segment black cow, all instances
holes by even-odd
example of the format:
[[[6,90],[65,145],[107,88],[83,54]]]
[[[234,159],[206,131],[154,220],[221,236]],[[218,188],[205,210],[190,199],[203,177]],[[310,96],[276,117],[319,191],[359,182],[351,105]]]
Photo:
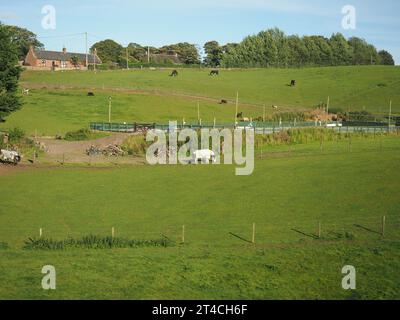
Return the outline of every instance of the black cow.
[[[290,86],[292,87],[296,86],[296,80],[291,80],[291,82]]]
[[[170,77],[177,77],[178,75],[178,71],[177,70],[173,70],[171,74],[170,73]]]
[[[211,70],[210,74],[208,75],[213,76],[219,76],[219,70]]]
[[[92,97],[96,95],[92,92],[88,92],[87,95],[88,96]]]
[[[229,102],[227,100],[223,99],[220,101],[220,104],[226,104]]]

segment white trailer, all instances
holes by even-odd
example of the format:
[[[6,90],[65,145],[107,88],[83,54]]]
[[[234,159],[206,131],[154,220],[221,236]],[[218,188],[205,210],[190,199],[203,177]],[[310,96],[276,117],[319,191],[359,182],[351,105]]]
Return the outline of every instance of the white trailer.
[[[6,163],[10,163],[16,165],[21,161],[21,156],[18,152],[14,151],[5,150],[1,149],[0,152],[0,162]]]

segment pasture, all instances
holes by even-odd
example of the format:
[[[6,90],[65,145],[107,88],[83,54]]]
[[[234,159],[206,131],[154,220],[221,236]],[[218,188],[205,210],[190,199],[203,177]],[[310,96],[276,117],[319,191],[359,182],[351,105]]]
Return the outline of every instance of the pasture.
[[[329,134],[319,136],[319,131],[293,131],[292,143],[256,139],[255,172],[250,176],[235,176],[235,167],[230,165],[210,166],[149,166],[139,157],[126,156],[127,162],[92,163],[83,151],[93,143],[121,143],[125,136],[101,135],[99,140],[68,142],[54,139],[55,135],[87,127],[90,121],[108,122],[108,98],[112,96],[112,122],[153,122],[166,123],[170,120],[196,122],[199,102],[202,122],[233,122],[235,115],[234,99],[238,90],[240,98],[239,110],[244,116],[256,118],[263,115],[263,105],[267,105],[267,113],[313,110],[330,95],[330,108],[388,114],[389,99],[393,100],[393,114],[400,114],[400,75],[398,67],[373,66],[295,69],[220,70],[220,76],[210,77],[209,70],[183,69],[176,78],[169,77],[171,70],[130,70],[91,72],[23,72],[20,88],[30,88],[30,94],[23,96],[24,107],[10,116],[0,129],[20,127],[29,135],[37,134],[40,141],[49,141],[49,135],[58,151],[56,157],[42,156],[33,165],[26,161],[19,168],[0,166],[0,299],[332,299],[400,299],[400,232],[399,171],[400,149],[399,130],[389,134]],[[77,239],[87,235],[110,236],[113,228],[117,237],[134,240],[170,239],[174,246],[156,247],[94,249],[70,248],[63,250],[33,250],[25,248],[25,241],[38,237],[41,228],[44,240]],[[57,291],[43,291],[41,268],[49,263],[57,269]],[[357,291],[342,290],[342,268],[351,264],[357,269]],[[79,153],[81,157],[74,162],[59,164],[64,152]],[[296,87],[289,87],[291,79],[296,79]],[[386,219],[384,233],[382,225],[383,215]],[[92,97],[86,96],[89,91],[96,94]],[[225,98],[228,104],[218,104]]]
[[[265,104],[267,114],[286,111],[302,111],[313,110],[320,104],[326,102],[329,95],[331,109],[346,111],[364,110],[373,113],[389,114],[389,99],[393,100],[393,113],[400,113],[400,72],[398,67],[373,66],[362,66],[358,67],[339,67],[290,69],[221,70],[219,76],[211,77],[207,69],[179,69],[179,77],[169,78],[170,70],[129,70],[89,72],[43,72],[25,71],[22,76],[21,87],[30,89],[30,95],[23,97],[25,105],[23,109],[11,115],[6,123],[0,124],[0,129],[19,126],[32,135],[36,129],[38,134],[49,135],[61,134],[87,126],[91,121],[108,121],[108,97],[112,96],[112,122],[160,122],[165,123],[171,120],[193,122],[197,121],[197,102],[200,102],[200,117],[203,122],[213,122],[214,116],[218,122],[233,122],[235,115],[234,101],[238,90],[240,99],[239,111],[249,118],[263,117],[263,108]],[[289,87],[291,79],[296,79],[296,87]],[[96,97],[86,97],[88,91],[93,91]],[[227,100],[227,105],[218,104],[222,99]],[[273,110],[272,105],[280,106],[278,110]]]
[[[256,160],[254,175],[246,177],[236,177],[232,166],[143,166],[91,168],[86,165],[78,167],[41,167],[3,174],[1,178],[0,191],[3,200],[0,210],[0,241],[8,244],[9,249],[0,249],[0,298],[51,299],[60,298],[159,299],[351,299],[400,298],[398,271],[400,267],[400,208],[398,199],[400,150],[399,139],[395,136],[376,141],[354,140],[352,152],[338,149],[335,142],[327,143],[322,153],[317,144],[293,146],[292,153],[279,152]],[[38,236],[39,228],[43,228],[43,237],[55,239],[75,238],[85,235],[110,235],[113,226],[117,236],[135,239],[153,239],[163,234],[175,242],[175,246],[166,248],[109,249],[69,249],[62,251],[23,250],[24,240]],[[41,266],[52,263],[57,269],[57,290],[48,293],[41,289]],[[349,263],[357,268],[357,291],[349,292],[341,288],[341,268]],[[385,238],[380,233],[383,214],[387,220]],[[255,244],[251,244],[252,223],[256,223]],[[318,222],[322,223],[321,238],[316,238]],[[185,243],[182,244],[182,225],[185,225]]]

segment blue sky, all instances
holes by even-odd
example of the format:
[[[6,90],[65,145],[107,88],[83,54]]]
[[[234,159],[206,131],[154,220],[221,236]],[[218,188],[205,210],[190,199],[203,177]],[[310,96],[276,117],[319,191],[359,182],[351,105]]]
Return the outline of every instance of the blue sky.
[[[66,1],[56,0],[2,0],[0,4],[0,22],[25,27],[35,32],[48,50],[60,50],[65,45],[69,51],[85,52],[84,36],[75,33],[89,32],[89,46],[97,41],[110,37],[125,46],[130,42],[156,46],[184,41],[201,45],[210,40],[216,40],[223,44],[229,42],[239,42],[246,36],[268,28],[277,27],[289,34],[307,35],[316,34],[328,36],[335,32],[342,32],[346,37],[355,36],[364,38],[378,48],[388,50],[394,55],[397,64],[400,64],[400,0],[344,0],[200,0],[107,0],[70,0]],[[344,5],[353,5],[356,9],[357,25],[355,30],[344,30],[341,23],[343,16],[341,11]],[[41,23],[43,16],[41,10],[44,5],[53,5],[56,10],[56,30],[43,30]]]

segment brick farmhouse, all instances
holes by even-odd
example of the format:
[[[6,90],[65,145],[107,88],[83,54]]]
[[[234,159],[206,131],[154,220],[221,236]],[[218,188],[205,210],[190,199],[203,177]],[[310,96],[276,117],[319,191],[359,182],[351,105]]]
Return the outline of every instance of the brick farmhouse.
[[[45,70],[54,70],[77,69],[87,69],[86,60],[86,54],[78,53],[71,53],[67,52],[66,48],[63,48],[62,52],[41,50],[36,50],[31,46],[24,61],[24,65],[31,67],[34,69]],[[95,52],[92,54],[88,54],[87,59],[88,65],[93,64],[101,64],[102,62]]]

